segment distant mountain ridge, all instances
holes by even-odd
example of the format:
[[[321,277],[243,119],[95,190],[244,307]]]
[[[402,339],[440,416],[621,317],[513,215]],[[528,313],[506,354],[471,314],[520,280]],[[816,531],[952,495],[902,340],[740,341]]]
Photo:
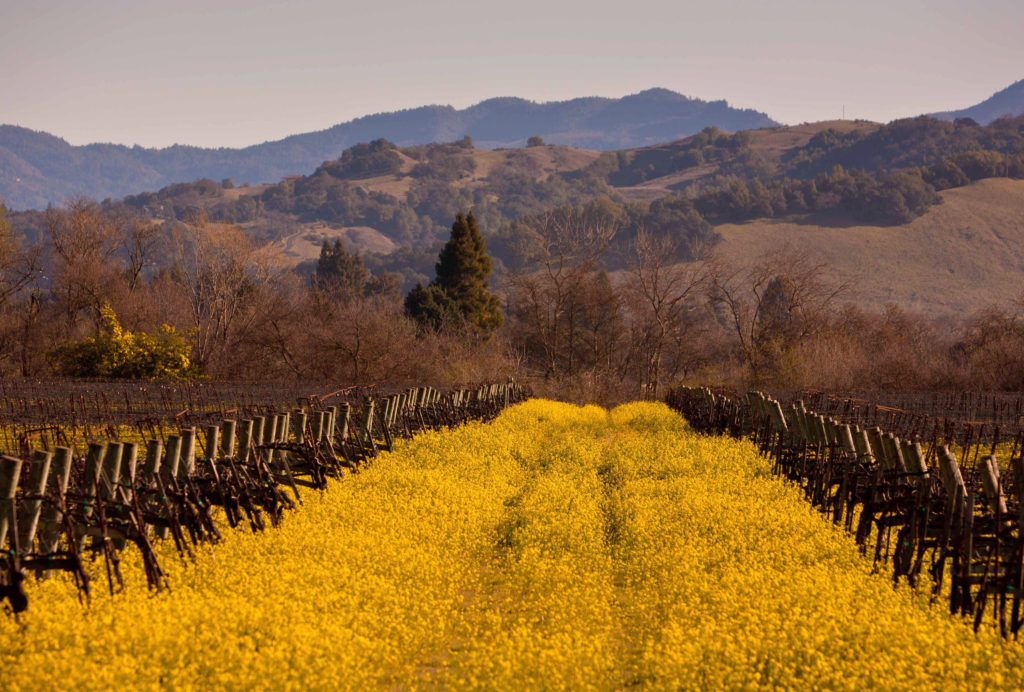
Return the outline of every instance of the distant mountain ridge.
[[[1005,116],[1015,117],[1024,114],[1024,79],[1023,79],[994,94],[989,98],[973,106],[961,110],[933,113],[932,117],[948,120],[953,120],[959,118],[970,118],[981,124],[988,124],[995,120]]]
[[[521,147],[530,136],[539,135],[548,143],[589,149],[608,150],[647,146],[686,137],[711,125],[730,132],[778,125],[763,112],[730,107],[726,101],[703,101],[658,87],[620,98],[584,97],[565,101],[538,103],[515,97],[493,98],[461,110],[448,106],[435,105],[365,116],[325,129],[239,149],[221,148],[213,149],[179,145],[158,149],[109,144],[71,145],[56,136],[11,125],[0,125],[0,197],[13,209],[42,208],[80,194],[98,199],[122,197],[197,178],[232,178],[238,182],[274,182],[288,175],[309,173],[326,160],[338,157],[344,149],[359,142],[385,138],[401,146],[455,140],[468,134],[479,148]]]

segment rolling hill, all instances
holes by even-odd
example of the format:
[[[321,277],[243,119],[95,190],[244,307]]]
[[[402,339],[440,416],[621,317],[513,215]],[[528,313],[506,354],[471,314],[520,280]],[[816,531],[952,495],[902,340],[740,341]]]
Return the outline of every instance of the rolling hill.
[[[821,215],[801,218],[765,219],[739,224],[725,224],[715,227],[721,239],[714,253],[726,261],[741,263],[751,262],[768,250],[784,244],[806,250],[826,264],[833,277],[849,281],[854,287],[846,298],[866,308],[881,309],[890,304],[931,316],[953,316],[969,314],[990,305],[1007,307],[1011,301],[1021,297],[1024,284],[1024,181],[995,178],[940,192],[943,202],[907,224],[887,227],[843,223],[843,219]]]
[[[260,244],[272,244],[301,271],[311,271],[324,240],[342,239],[348,249],[362,252],[372,272],[391,271],[405,289],[431,277],[438,250],[457,209],[473,209],[481,223],[495,266],[496,284],[510,270],[529,268],[534,249],[528,246],[547,212],[569,205],[615,220],[620,229],[606,258],[609,271],[619,269],[638,228],[677,235],[686,253],[711,245],[727,260],[744,263],[770,247],[787,244],[803,247],[859,286],[855,301],[877,308],[893,302],[934,316],[969,311],[992,302],[1005,303],[1018,294],[1024,272],[1024,117],[983,126],[969,121],[952,122],[923,116],[882,125],[864,121],[835,121],[730,133],[712,126],[685,138],[650,146],[609,152],[551,144],[486,150],[466,140],[402,147],[382,139],[354,146],[310,173],[263,185],[234,186],[203,179],[102,203],[103,208],[168,225],[203,214],[209,223],[236,225]],[[9,214],[14,230],[31,241],[45,238],[45,215],[32,211]]]
[[[651,89],[617,99],[590,97],[541,104],[518,98],[494,98],[463,109],[435,105],[365,116],[321,131],[301,134],[240,149],[210,149],[177,145],[159,150],[101,143],[75,147],[53,135],[10,125],[0,125],[0,197],[13,209],[39,209],[81,194],[96,199],[117,198],[199,178],[233,178],[236,182],[273,183],[288,175],[307,173],[356,143],[384,138],[400,145],[453,141],[469,135],[480,148],[519,147],[536,134],[549,143],[601,150],[632,148],[678,139],[712,125],[727,130],[744,130],[776,125],[767,115],[756,111],[732,108],[724,101],[702,101],[664,89]]]
[[[959,110],[935,113],[931,117],[949,120],[954,120],[958,118],[970,118],[982,124],[988,124],[999,118],[1008,116],[1012,117],[1024,115],[1024,80],[1020,80],[993,95],[989,98],[973,106]]]

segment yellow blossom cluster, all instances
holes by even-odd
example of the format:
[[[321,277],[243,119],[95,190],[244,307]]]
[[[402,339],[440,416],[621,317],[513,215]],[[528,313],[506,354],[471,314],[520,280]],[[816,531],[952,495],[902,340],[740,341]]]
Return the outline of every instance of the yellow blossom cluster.
[[[286,515],[282,527],[257,535],[234,531],[186,565],[161,546],[172,585],[170,592],[148,593],[138,565],[124,565],[131,580],[123,594],[94,596],[87,609],[77,602],[72,586],[60,579],[30,583],[31,609],[18,621],[0,616],[0,689],[365,689],[369,688],[514,689],[1021,689],[1024,685],[1024,645],[1005,643],[988,630],[976,636],[964,622],[928,605],[926,598],[874,574],[851,540],[804,503],[799,490],[773,477],[750,443],[699,436],[662,404],[637,403],[611,410],[531,400],[487,423],[419,436],[319,494],[303,493],[304,506]]]

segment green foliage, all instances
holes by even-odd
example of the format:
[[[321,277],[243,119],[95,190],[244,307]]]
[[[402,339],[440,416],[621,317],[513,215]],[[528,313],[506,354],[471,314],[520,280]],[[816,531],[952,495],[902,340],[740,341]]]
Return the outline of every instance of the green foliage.
[[[958,154],[952,157],[952,162],[960,168],[970,180],[1004,176],[1006,172],[1006,162],[1003,155],[995,151],[983,150],[977,150]]]
[[[527,143],[527,147],[535,147],[544,146],[545,144],[544,138],[538,135],[535,135],[528,138]]]
[[[428,290],[419,285],[407,296],[406,305],[407,313],[422,324],[437,328],[454,307],[465,323],[486,336],[502,325],[503,321],[499,299],[488,289],[487,280],[491,272],[491,261],[474,215],[471,211],[467,216],[459,211],[453,224],[450,239],[442,249],[435,267],[436,277]]]
[[[318,284],[323,288],[355,296],[363,295],[370,277],[359,252],[349,253],[345,248],[340,238],[336,238],[333,245],[325,240],[322,246],[317,265],[315,278]]]
[[[344,151],[339,160],[325,163],[320,169],[337,178],[346,179],[360,179],[396,173],[401,169],[402,159],[395,144],[385,139],[378,139],[368,143],[360,143]]]
[[[166,324],[161,326],[156,333],[132,332],[124,330],[112,308],[106,303],[101,310],[101,328],[96,335],[66,345],[57,352],[64,375],[82,377],[100,377],[138,379],[182,380],[196,376],[190,357],[191,349],[187,335]]]
[[[706,163],[729,164],[735,174],[746,174],[765,167],[763,162],[750,151],[751,138],[748,132],[740,132],[733,135],[725,134],[712,126],[691,137],[678,142],[626,152],[619,152],[617,169],[608,173],[608,181],[614,186],[630,186]],[[596,162],[592,165],[597,169],[607,166],[607,162]]]
[[[411,175],[416,178],[426,178],[438,181],[450,182],[458,180],[473,173],[476,167],[476,162],[471,152],[472,148],[463,146],[459,143],[451,144],[431,144],[420,147],[414,148],[416,157],[419,162],[411,171]]]
[[[438,331],[446,327],[457,327],[463,323],[463,317],[458,305],[444,290],[433,284],[425,288],[422,283],[418,283],[406,297],[404,303],[405,313],[416,320],[423,327]]]
[[[810,180],[783,178],[765,182],[755,179],[745,183],[738,179],[732,179],[717,186],[708,188],[693,198],[692,204],[702,217],[714,223],[727,222],[740,222],[758,218],[774,217],[811,210],[841,209],[864,222],[886,225],[906,223],[923,214],[931,206],[941,201],[934,186],[928,182],[927,170],[912,169],[894,174],[872,173],[861,171],[848,172],[838,165],[831,172],[821,174]]]
[[[293,214],[303,221],[320,221],[339,226],[370,226],[402,244],[423,246],[431,245],[443,236],[453,208],[474,208],[479,219],[494,228],[522,216],[539,213],[550,207],[570,203],[581,203],[595,196],[612,194],[604,178],[593,172],[557,173],[539,178],[532,158],[514,159],[468,187],[464,182],[477,172],[470,138],[455,143],[423,145],[403,148],[400,153],[418,162],[408,173],[396,173],[400,178],[407,177],[410,183],[405,195],[397,196],[378,191],[369,192],[351,179],[340,162],[327,162],[311,175],[270,186],[258,197],[260,207],[255,209],[252,198],[245,197],[210,208],[210,220],[236,223],[250,220],[261,214]],[[341,161],[364,161],[369,154],[348,156],[344,153]],[[398,151],[387,148],[376,153],[399,156]]]
[[[984,126],[968,119],[951,122],[924,116],[892,121],[870,133],[860,131],[844,134],[829,130],[814,136],[806,146],[794,151],[790,175],[807,177],[829,170],[838,164],[847,169],[880,170],[894,170],[931,165],[962,152],[988,150],[1005,154],[1024,153],[1024,117],[1010,118]]]

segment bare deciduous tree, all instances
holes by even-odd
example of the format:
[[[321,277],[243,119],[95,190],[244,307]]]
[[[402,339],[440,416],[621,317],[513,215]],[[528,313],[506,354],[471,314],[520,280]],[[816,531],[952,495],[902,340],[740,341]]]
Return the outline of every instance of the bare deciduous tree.
[[[46,214],[46,223],[52,258],[51,290],[63,316],[62,322],[68,332],[72,331],[84,312],[92,319],[94,326],[98,329],[100,310],[103,303],[110,300],[122,285],[116,258],[120,245],[122,228],[93,201],[80,197],[69,202],[64,209],[49,209]]]
[[[825,323],[829,310],[849,287],[848,283],[832,281],[826,276],[826,264],[814,261],[807,252],[782,247],[767,252],[751,265],[730,267],[720,263],[714,264],[709,271],[709,300],[724,313],[724,319],[735,338],[735,344],[742,363],[749,368],[755,381],[759,380],[773,360],[780,352],[791,348],[815,333]]]
[[[593,282],[597,261],[607,248],[617,229],[615,224],[604,218],[590,216],[580,208],[565,208],[544,214],[533,230],[535,236],[534,259],[540,268],[536,271],[514,275],[510,280],[510,309],[527,338],[541,354],[546,375],[551,376],[564,369],[570,375],[576,370],[581,321],[585,321],[581,299],[588,293],[587,284]]]
[[[633,243],[626,290],[631,310],[633,335],[630,362],[640,366],[640,384],[649,396],[656,397],[661,383],[667,374],[670,380],[684,367],[687,342],[694,336],[703,307],[700,301],[707,278],[707,267],[703,259],[695,262],[680,262],[684,240],[667,234],[654,235],[641,227]],[[665,373],[666,353],[669,349],[674,351],[670,366]]]
[[[194,352],[197,363],[203,368],[216,361],[225,362],[227,348],[241,335],[250,334],[256,323],[269,315],[267,300],[276,297],[272,287],[281,281],[282,268],[269,248],[258,248],[236,227],[214,227],[199,217],[189,224],[179,224],[173,227],[171,241],[173,266],[172,275],[186,295],[190,326],[194,331]]]

